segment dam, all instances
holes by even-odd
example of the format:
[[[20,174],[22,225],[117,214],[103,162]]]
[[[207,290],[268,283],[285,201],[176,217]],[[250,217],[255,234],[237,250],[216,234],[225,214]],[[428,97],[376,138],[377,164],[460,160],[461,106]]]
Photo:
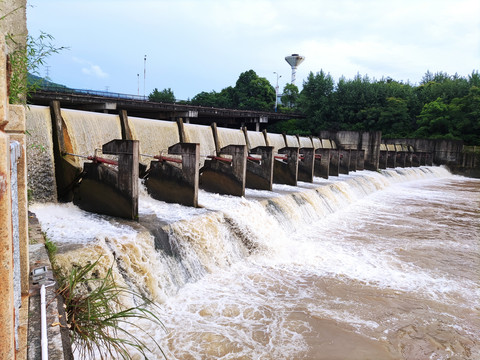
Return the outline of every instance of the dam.
[[[159,306],[165,329],[146,322],[141,324],[161,346],[169,359],[344,359],[380,359],[477,358],[480,354],[480,338],[478,273],[479,257],[478,218],[480,180],[452,175],[445,167],[427,165],[369,170],[348,170],[353,164],[352,149],[342,149],[342,160],[337,152],[336,175],[323,176],[329,169],[315,173],[311,182],[272,173],[271,189],[256,189],[243,185],[243,196],[223,195],[199,187],[196,194],[197,206],[187,206],[155,199],[146,187],[146,180],[138,180],[138,217],[134,219],[114,217],[85,211],[70,201],[58,202],[61,180],[55,173],[55,132],[51,108],[32,106],[27,113],[29,182],[35,199],[29,210],[37,216],[45,235],[58,246],[56,261],[64,271],[100,258],[98,271],[101,276],[113,265],[115,280],[152,298]],[[77,155],[67,158],[79,170],[97,150],[114,138],[139,142],[139,161],[146,169],[155,155],[180,159],[179,155],[170,153],[168,148],[177,143],[198,143],[198,167],[220,155],[221,150],[230,145],[244,146],[251,157],[250,150],[258,147],[271,148],[277,159],[299,170],[300,148],[307,148],[305,140],[274,134],[250,133],[247,139],[240,129],[217,129],[217,139],[212,138],[212,127],[184,124],[183,134],[176,123],[129,117],[127,130],[119,116],[60,110],[62,114],[66,152]],[[333,154],[337,145],[330,137],[323,137],[312,142],[312,164]],[[152,358],[163,358],[153,346]],[[115,156],[100,154],[103,158],[114,161]],[[338,173],[341,164],[347,173]],[[136,299],[125,299],[126,306]]]

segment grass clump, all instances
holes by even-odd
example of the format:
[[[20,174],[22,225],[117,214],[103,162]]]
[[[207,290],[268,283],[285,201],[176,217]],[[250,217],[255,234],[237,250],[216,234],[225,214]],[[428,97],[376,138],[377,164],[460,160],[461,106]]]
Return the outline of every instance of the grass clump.
[[[83,266],[74,266],[68,276],[62,280],[58,293],[63,297],[67,320],[74,351],[79,353],[80,358],[94,358],[100,356],[101,359],[111,358],[118,359],[128,359],[132,357],[129,350],[136,349],[146,360],[150,350],[143,339],[149,339],[160,351],[166,359],[164,352],[152,336],[137,323],[139,319],[151,321],[163,327],[162,323],[156,314],[147,308],[155,306],[152,301],[137,293],[127,288],[120,286],[115,283],[112,270],[113,264],[108,270],[104,278],[95,277],[96,272],[94,270],[100,258],[96,261]],[[120,303],[120,299],[126,296],[132,297],[141,303],[140,305],[126,308]],[[137,336],[127,330],[128,325],[139,331]]]

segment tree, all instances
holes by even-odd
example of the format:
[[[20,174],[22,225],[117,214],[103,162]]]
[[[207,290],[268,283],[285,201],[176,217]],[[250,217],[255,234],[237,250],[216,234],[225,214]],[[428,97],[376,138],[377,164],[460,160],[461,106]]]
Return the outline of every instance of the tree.
[[[174,103],[176,99],[173,92],[170,88],[159,91],[156,87],[149,95],[148,97],[149,101],[156,102],[170,103]]]
[[[334,83],[332,77],[321,70],[321,71],[314,75],[311,71],[303,84],[303,88],[298,98],[298,107],[307,117],[306,125],[312,134],[316,134],[322,129],[327,129],[336,130],[337,127],[333,120],[332,112],[333,104],[333,100],[332,96],[334,88]]]
[[[425,104],[420,114],[417,121],[419,128],[414,134],[414,137],[418,137],[442,139],[442,138],[449,139],[453,139],[454,137],[452,133],[453,127],[450,120],[449,110],[448,106],[441,98],[437,98],[435,101]]]
[[[468,144],[473,145],[480,145],[480,87],[473,86],[465,97],[453,99],[449,106],[449,112],[453,125],[453,135],[462,139]]]
[[[283,90],[283,94],[281,98],[281,102],[284,107],[291,109],[295,108],[297,104],[297,102],[299,95],[299,90],[297,86],[293,84],[289,83],[287,83],[284,88]]]
[[[252,69],[243,73],[241,73],[236,83],[233,94],[233,98],[234,106],[239,109],[253,110],[270,111],[274,108],[275,100],[275,89],[266,78],[259,77]]]

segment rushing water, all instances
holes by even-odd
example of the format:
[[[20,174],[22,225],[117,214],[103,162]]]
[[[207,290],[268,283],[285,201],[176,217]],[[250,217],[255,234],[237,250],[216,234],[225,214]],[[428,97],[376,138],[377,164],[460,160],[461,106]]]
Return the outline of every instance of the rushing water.
[[[47,234],[59,247],[58,263],[67,268],[73,264],[103,255],[105,269],[116,259],[118,280],[147,293],[160,304],[161,316],[167,331],[149,324],[141,325],[160,342],[170,359],[480,359],[480,292],[479,288],[480,248],[479,228],[480,224],[480,181],[451,175],[443,168],[422,167],[415,169],[386,170],[381,173],[362,171],[349,176],[333,177],[327,181],[316,178],[314,184],[300,183],[299,187],[274,185],[274,192],[247,190],[246,199],[199,192],[199,201],[205,208],[193,209],[152,200],[145,192],[140,195],[140,223],[121,221],[104,216],[88,214],[69,204],[37,204],[32,207]],[[151,358],[161,357],[157,352]]]

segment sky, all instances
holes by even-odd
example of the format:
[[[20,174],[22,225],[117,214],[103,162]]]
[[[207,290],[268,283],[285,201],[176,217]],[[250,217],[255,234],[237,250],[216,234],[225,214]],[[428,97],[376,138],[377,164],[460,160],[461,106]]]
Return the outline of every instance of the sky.
[[[220,91],[227,86],[233,86],[241,73],[251,69],[275,86],[277,81],[281,91],[291,80],[291,69],[284,56],[296,53],[306,58],[298,67],[295,84],[300,88],[310,72],[316,73],[321,70],[331,75],[336,83],[341,76],[351,79],[358,74],[376,79],[389,78],[417,85],[428,70],[434,73],[439,71],[467,76],[480,68],[480,0],[241,0],[137,0],[133,1],[113,0],[28,0],[27,23],[30,36],[36,37],[42,32],[52,35],[54,45],[69,47],[47,59],[47,66],[40,69],[40,75],[49,77],[52,81],[77,89],[90,89],[137,95],[148,95],[155,87],[159,90],[171,88],[177,99],[186,100],[203,91]]]

